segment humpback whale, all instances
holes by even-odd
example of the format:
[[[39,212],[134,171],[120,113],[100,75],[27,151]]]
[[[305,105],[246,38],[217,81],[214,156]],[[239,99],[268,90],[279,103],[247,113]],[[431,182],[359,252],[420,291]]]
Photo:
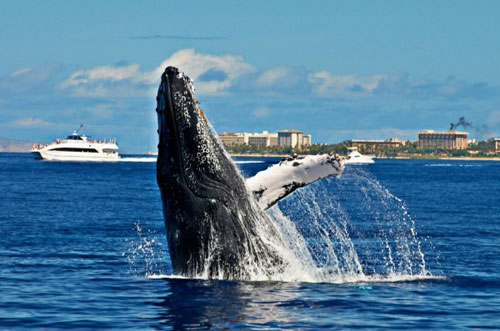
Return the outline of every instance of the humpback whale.
[[[290,262],[282,254],[285,245],[278,229],[265,210],[296,189],[320,178],[341,173],[343,169],[342,161],[336,157],[325,155],[302,160],[294,159],[286,160],[258,174],[246,184],[235,164],[225,150],[210,124],[196,102],[193,81],[175,67],[167,67],[162,75],[157,97],[158,132],[159,136],[157,168],[157,181],[160,189],[169,250],[174,273],[189,277],[201,277],[221,279],[255,279],[255,274],[261,279],[271,279],[274,273],[283,271]]]

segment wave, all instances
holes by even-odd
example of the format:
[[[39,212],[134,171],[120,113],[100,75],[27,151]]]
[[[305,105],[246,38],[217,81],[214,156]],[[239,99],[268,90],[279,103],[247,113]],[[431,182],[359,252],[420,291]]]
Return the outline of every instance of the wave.
[[[426,164],[423,166],[428,167],[483,167],[483,165],[479,164],[460,164],[442,163],[433,163],[431,164]]]
[[[117,161],[120,162],[156,162],[158,158],[154,157],[124,157],[126,158],[121,158]]]
[[[415,275],[403,274],[395,274],[391,275],[364,275],[344,277],[337,279],[322,280],[312,281],[309,279],[290,281],[281,281],[285,282],[319,283],[344,284],[381,283],[413,282],[414,281],[439,280],[447,280],[449,277],[442,275],[419,274]],[[174,279],[197,280],[215,280],[204,277],[188,277],[172,274],[151,274],[146,276],[147,279]],[[255,283],[255,280],[251,281]],[[268,280],[264,281],[268,283]]]

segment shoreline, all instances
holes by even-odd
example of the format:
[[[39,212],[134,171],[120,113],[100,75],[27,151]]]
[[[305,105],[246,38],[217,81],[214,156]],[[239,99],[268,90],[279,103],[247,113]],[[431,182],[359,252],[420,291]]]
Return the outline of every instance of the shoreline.
[[[402,159],[425,160],[438,160],[459,161],[500,161],[500,157],[473,157],[469,156],[463,157],[427,157],[422,157],[375,157],[375,159]],[[282,157],[287,157],[291,155],[285,154],[262,154],[258,153],[246,154],[234,154],[230,153],[230,157],[277,157],[275,158]],[[310,154],[300,155],[299,153],[299,157],[305,157],[311,155],[315,154]]]
[[[459,161],[500,161],[500,157],[472,157],[468,156],[466,157],[399,157],[379,158],[382,159],[412,159],[419,160],[417,159],[426,160],[438,160]]]

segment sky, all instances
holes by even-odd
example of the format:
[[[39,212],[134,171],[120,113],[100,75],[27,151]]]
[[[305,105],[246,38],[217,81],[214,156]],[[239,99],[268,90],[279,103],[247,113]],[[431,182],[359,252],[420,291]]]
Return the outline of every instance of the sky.
[[[122,152],[141,153],[154,149],[157,141],[156,128],[155,98],[160,76],[166,66],[175,65],[194,79],[201,106],[217,132],[253,132],[267,130],[297,129],[311,134],[314,143],[332,143],[350,139],[415,139],[421,129],[446,130],[463,115],[471,123],[470,138],[484,139],[500,135],[500,1],[293,1],[112,1],[55,1],[1,0],[0,8],[0,137],[33,141],[48,142],[67,135],[84,123],[84,133],[97,138],[116,137]]]

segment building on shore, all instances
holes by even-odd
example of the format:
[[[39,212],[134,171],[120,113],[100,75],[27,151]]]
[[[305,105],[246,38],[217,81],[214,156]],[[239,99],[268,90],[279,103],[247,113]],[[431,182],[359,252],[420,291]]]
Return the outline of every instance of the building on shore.
[[[495,153],[496,155],[500,155],[500,138],[494,138],[493,141],[494,139],[495,147]]]
[[[278,137],[277,133],[269,133],[268,131],[264,131],[261,133],[241,133],[225,132],[219,135],[219,137],[224,145],[228,146],[233,145],[242,145],[265,146],[277,146]]]
[[[219,134],[219,137],[224,145],[228,146],[233,145],[241,145],[245,144],[245,137],[243,134],[239,133],[223,132],[225,133]]]
[[[240,145],[263,146],[267,147],[272,146],[289,146],[294,148],[297,147],[307,146],[311,144],[311,135],[306,135],[302,132],[297,130],[283,130],[276,133],[271,133],[267,131],[263,131],[262,133],[243,133],[225,132],[219,135],[220,138],[223,144],[227,146],[234,145]]]
[[[453,130],[441,132],[437,132],[432,130],[425,130],[418,133],[418,147],[422,149],[441,149],[464,150],[467,148],[467,142],[468,132],[461,132]]]
[[[272,146],[277,146],[278,136],[276,133],[269,133],[268,131],[264,131],[261,133],[244,133],[244,134],[246,138],[246,144],[254,146],[263,146],[267,147]]]
[[[311,139],[311,135],[309,134],[305,135],[303,135],[302,144],[304,146],[308,146],[312,144]]]
[[[228,146],[233,145],[242,145],[265,146],[276,146],[278,143],[278,133],[269,133],[268,131],[264,131],[260,133],[239,133],[225,132],[219,135],[219,137],[224,145]]]
[[[311,145],[311,135],[305,135],[302,131],[294,130],[283,130],[278,132],[278,146],[286,146],[294,148],[298,148]]]
[[[402,141],[397,138],[391,138],[386,140],[351,140],[348,142],[351,147],[357,147],[358,150],[363,153],[375,153],[380,150],[388,148],[398,148],[406,145],[407,141]]]

